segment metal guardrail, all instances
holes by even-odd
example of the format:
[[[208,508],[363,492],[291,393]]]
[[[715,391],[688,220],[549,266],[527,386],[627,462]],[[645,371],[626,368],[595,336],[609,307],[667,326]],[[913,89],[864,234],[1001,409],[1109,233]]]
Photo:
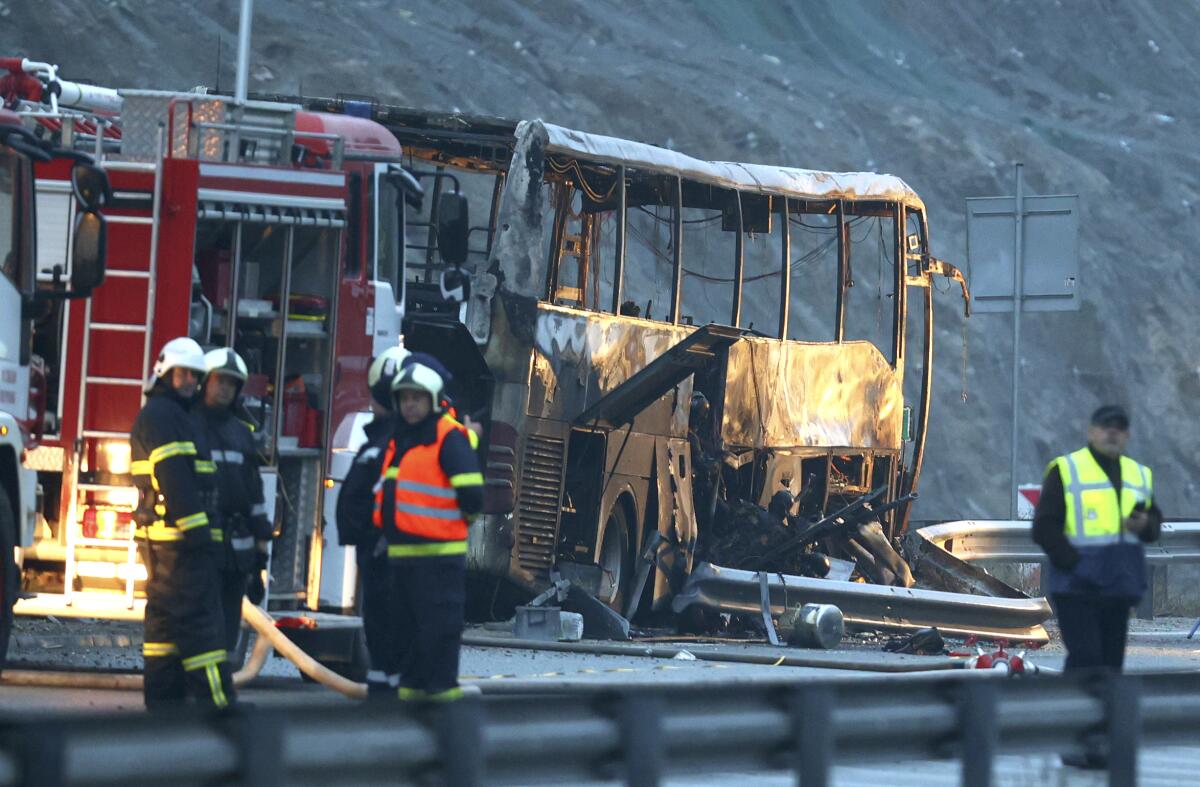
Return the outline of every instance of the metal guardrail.
[[[793,771],[805,787],[827,785],[834,763],[959,758],[963,785],[989,785],[996,754],[1078,750],[1099,745],[1107,750],[1110,785],[1133,785],[1139,745],[1194,743],[1200,730],[1200,674],[1062,676],[1003,679],[987,671],[925,679],[639,689],[486,701],[476,697],[433,707],[346,704],[242,711],[218,717],[183,712],[166,716],[125,714],[0,723],[0,785],[130,785],[194,783],[249,784],[258,787],[298,783],[441,783],[457,785],[561,783],[595,779],[618,780],[639,787],[658,784],[667,774]]]
[[[1046,556],[1030,537],[1031,522],[1026,520],[1012,521],[962,520],[921,527],[913,532],[956,557],[967,562],[982,561],[1036,563],[1045,562]],[[1168,522],[1163,522],[1161,538],[1157,542],[1144,547],[1148,562],[1154,565],[1165,565],[1173,563],[1200,562],[1200,522]]]
[[[834,604],[840,609],[848,627],[871,630],[912,631],[936,625],[943,633],[959,636],[977,636],[1014,641],[1046,642],[1049,638],[1041,624],[1053,614],[1045,598],[989,596],[772,574],[767,577],[772,615],[781,616],[787,607],[811,603]],[[757,613],[762,607],[759,583],[755,572],[726,568],[703,563],[697,565],[673,603],[676,613],[693,605],[724,612]]]

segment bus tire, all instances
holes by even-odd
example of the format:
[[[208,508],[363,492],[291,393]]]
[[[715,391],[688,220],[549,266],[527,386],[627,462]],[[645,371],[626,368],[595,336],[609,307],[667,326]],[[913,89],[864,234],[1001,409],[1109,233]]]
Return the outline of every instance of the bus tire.
[[[619,498],[613,504],[607,516],[599,554],[596,559],[604,574],[602,590],[599,600],[619,613],[623,614],[634,572],[630,546],[631,540],[631,523],[624,500]]]
[[[13,610],[19,591],[19,573],[15,562],[16,522],[8,494],[4,486],[0,483],[0,673],[2,675],[13,626]]]

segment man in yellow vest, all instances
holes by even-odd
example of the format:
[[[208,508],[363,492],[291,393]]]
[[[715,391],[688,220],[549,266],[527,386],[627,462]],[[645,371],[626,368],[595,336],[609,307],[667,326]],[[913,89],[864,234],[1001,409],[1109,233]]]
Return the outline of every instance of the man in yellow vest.
[[[1158,540],[1163,516],[1154,501],[1151,469],[1123,455],[1129,432],[1129,415],[1118,405],[1103,405],[1092,414],[1087,446],[1050,462],[1034,517],[1032,538],[1049,556],[1049,593],[1067,652],[1065,671],[1099,668],[1121,671],[1130,612],[1139,602],[1147,587],[1145,560],[1142,544]]]

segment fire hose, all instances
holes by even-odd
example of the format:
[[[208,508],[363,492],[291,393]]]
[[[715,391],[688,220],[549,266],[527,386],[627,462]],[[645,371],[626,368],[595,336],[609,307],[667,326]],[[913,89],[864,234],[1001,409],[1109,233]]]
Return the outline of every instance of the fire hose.
[[[269,651],[272,647],[282,656],[288,659],[303,673],[315,681],[352,699],[364,699],[366,695],[366,685],[352,681],[323,666],[305,652],[276,627],[275,622],[269,615],[247,600],[243,598],[243,620],[260,635],[245,666],[234,677],[235,685],[242,685],[253,679],[261,669]]]
[[[243,621],[259,635],[243,668],[233,675],[234,686],[243,686],[258,676],[272,648],[290,661],[303,673],[315,681],[352,699],[365,699],[367,685],[349,680],[324,666],[307,654],[276,627],[275,622],[269,615],[247,600],[243,599]],[[115,674],[76,672],[57,672],[38,670],[10,670],[3,672],[3,682],[7,685],[38,686],[64,688],[120,690],[141,691],[143,682],[141,675],[125,673]]]

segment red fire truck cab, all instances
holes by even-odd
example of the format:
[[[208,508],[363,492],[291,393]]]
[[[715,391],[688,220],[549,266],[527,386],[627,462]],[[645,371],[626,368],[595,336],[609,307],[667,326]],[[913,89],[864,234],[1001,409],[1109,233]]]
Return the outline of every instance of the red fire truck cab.
[[[403,170],[400,145],[386,129],[362,117],[305,112],[298,105],[264,101],[238,102],[218,94],[120,90],[119,113],[88,113],[57,107],[38,120],[65,145],[91,149],[113,183],[108,217],[108,278],[90,301],[62,303],[36,326],[35,345],[49,367],[45,437],[25,462],[37,472],[45,498],[34,540],[24,552],[25,597],[17,613],[137,618],[142,611],[141,587],[145,574],[132,543],[129,429],[141,405],[154,357],[167,340],[187,334],[208,347],[233,346],[249,366],[243,401],[258,427],[268,505],[277,523],[268,599],[274,608],[352,607],[354,580],[339,573],[350,561],[340,552],[326,554],[324,510],[337,487],[330,466],[354,449],[369,407],[365,376],[372,355],[400,341],[400,251],[403,247],[405,202],[420,199],[420,186]],[[37,267],[46,271],[69,250],[72,203],[64,198],[68,169],[52,162],[37,168],[38,223],[45,238]]]

